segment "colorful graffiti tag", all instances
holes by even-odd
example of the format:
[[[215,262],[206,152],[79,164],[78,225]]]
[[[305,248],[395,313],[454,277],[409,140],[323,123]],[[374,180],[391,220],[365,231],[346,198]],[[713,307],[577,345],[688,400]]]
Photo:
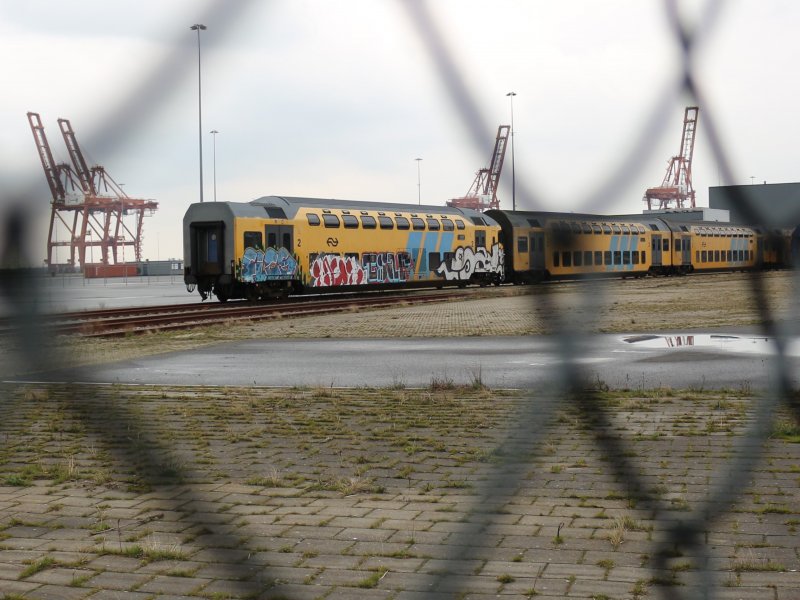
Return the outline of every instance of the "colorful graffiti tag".
[[[298,265],[297,260],[290,254],[286,248],[268,248],[264,250],[247,247],[240,263],[240,280],[244,282],[260,282],[272,280],[284,280],[291,279],[295,276]]]
[[[501,280],[504,275],[504,251],[498,244],[494,244],[490,252],[485,248],[460,247],[441,264],[435,272],[449,281],[457,280],[462,281],[469,280],[473,274],[496,274]]]
[[[312,287],[378,284],[379,283],[396,283],[408,281],[412,276],[414,271],[413,260],[408,252],[383,252],[381,253],[363,253],[360,260],[357,255],[350,255],[343,257],[333,254],[325,254],[319,255],[312,260],[309,269]]]

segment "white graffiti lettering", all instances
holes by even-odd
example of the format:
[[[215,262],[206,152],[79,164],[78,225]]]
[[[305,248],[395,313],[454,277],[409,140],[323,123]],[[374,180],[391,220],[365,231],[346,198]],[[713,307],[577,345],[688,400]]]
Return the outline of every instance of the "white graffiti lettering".
[[[501,280],[504,274],[504,252],[499,244],[494,244],[490,252],[485,248],[460,247],[439,266],[436,273],[449,281],[457,280],[462,281],[467,281],[475,274],[496,274]]]

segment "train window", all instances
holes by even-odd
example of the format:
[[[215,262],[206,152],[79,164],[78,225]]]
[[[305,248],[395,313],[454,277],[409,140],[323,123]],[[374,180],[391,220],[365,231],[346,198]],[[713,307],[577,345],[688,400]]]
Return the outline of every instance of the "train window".
[[[616,265],[620,265],[622,264],[621,255],[621,251],[614,251],[614,255],[613,257],[615,266]]]
[[[321,222],[319,217],[317,214],[309,213],[307,215],[308,224],[312,226],[319,226]]]
[[[622,233],[621,232],[619,225],[614,224],[613,223],[612,228],[613,233],[618,234]]]
[[[485,226],[486,224],[485,220],[481,217],[470,217],[474,224],[477,225]]]
[[[519,253],[528,253],[528,238],[524,236],[521,236],[517,238],[518,245],[517,249]]]
[[[465,229],[465,225],[463,221],[457,219],[455,222],[457,230],[463,230]]]
[[[347,259],[351,259],[356,263],[360,263],[359,258],[359,254],[357,253],[344,253],[344,258]]]
[[[714,258],[715,262],[719,262],[721,259],[719,250],[715,250],[714,253]]]
[[[583,233],[590,234],[592,233],[592,229],[590,225],[585,222],[581,222],[581,226]]]
[[[282,247],[286,249],[291,252],[292,248],[292,243],[291,239],[292,239],[291,233],[287,232],[283,233],[282,234]]]
[[[726,253],[727,257],[727,261],[730,262],[732,261],[732,252],[731,250],[727,250]]]
[[[454,229],[454,224],[452,220],[446,218],[442,218],[442,222],[443,230],[446,231],[453,231]]]
[[[700,251],[698,250],[696,250],[695,262],[698,263],[700,262]]]
[[[579,224],[575,222],[570,223],[571,232],[578,234],[582,233],[582,230]]]
[[[592,230],[595,234],[599,234],[601,233],[601,229],[599,225],[597,224],[592,224]]]
[[[701,261],[702,263],[706,263],[707,261],[707,251],[703,250],[701,253]]]
[[[267,233],[267,247],[272,248],[277,248],[277,236],[276,232],[272,231]]]
[[[553,254],[553,266],[555,267],[559,267],[560,265],[560,256],[559,252],[555,251]]]
[[[563,266],[566,267],[571,267],[572,265],[571,256],[571,252],[565,250],[562,254],[562,258]]]
[[[642,264],[646,264],[646,251],[641,251],[641,260]]]
[[[652,223],[650,224],[649,225],[651,230],[653,231],[657,231],[659,230],[657,224]]]
[[[582,266],[583,262],[582,261],[583,253],[580,251],[574,251],[573,254],[573,262],[574,266],[578,267]]]
[[[330,214],[323,214],[323,220],[325,228],[338,228],[340,225],[339,219],[336,215]]]
[[[630,265],[631,263],[631,252],[627,251],[623,251],[625,252],[622,252],[622,264],[625,265]]]
[[[428,255],[429,270],[433,271],[438,269],[441,263],[441,255],[437,252],[430,252]]]
[[[626,225],[622,225],[621,230],[622,228],[622,234],[629,235],[630,233],[630,228]]]
[[[538,219],[529,219],[531,218],[527,219],[528,224],[532,227],[539,228],[541,228],[541,224]]]
[[[378,219],[381,229],[394,229],[394,223],[391,217],[383,216],[379,216]]]
[[[420,218],[414,217],[412,217],[411,222],[414,230],[423,230],[425,229],[425,225],[424,221]]]
[[[639,264],[639,254],[636,250],[631,253],[632,263],[633,265]]]
[[[669,250],[669,240],[668,238],[664,238],[662,241],[662,248],[664,252],[670,251]]]
[[[427,220],[426,218],[427,225],[429,230],[436,231],[440,230],[440,225],[439,221],[434,218],[428,218]]]
[[[348,214],[343,214],[342,219],[345,228],[358,228],[358,220],[355,216]]]
[[[461,234],[459,234],[458,233],[457,238],[460,241],[464,241],[465,239],[465,235]]]
[[[681,241],[679,238],[675,240],[674,246],[674,250],[678,253],[681,249]]]
[[[365,229],[374,229],[377,227],[377,223],[374,217],[367,215],[362,215],[360,218],[362,227]]]
[[[407,218],[401,216],[397,216],[395,219],[397,224],[397,228],[400,230],[406,230],[410,229],[410,224]]]
[[[583,260],[584,264],[588,266],[592,266],[593,263],[592,258],[593,255],[591,251],[584,251],[584,255]]]
[[[602,228],[604,234],[609,234],[611,233],[611,229],[608,225],[604,224],[603,223]]]
[[[603,262],[604,265],[611,265],[612,263],[612,255],[611,251],[604,251],[603,256],[604,259]]]
[[[600,251],[595,251],[594,254],[594,264],[598,266],[602,265],[603,263],[603,253]]]
[[[244,231],[244,248],[262,248],[263,239],[262,235],[260,231]]]

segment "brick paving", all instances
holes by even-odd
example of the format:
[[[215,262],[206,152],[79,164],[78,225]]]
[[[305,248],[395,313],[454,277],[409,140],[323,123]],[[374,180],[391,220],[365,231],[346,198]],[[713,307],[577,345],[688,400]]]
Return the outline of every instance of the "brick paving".
[[[659,571],[653,559],[668,526],[689,516],[711,487],[723,478],[756,399],[739,392],[632,391],[606,395],[614,435],[622,442],[620,456],[603,456],[588,424],[574,410],[560,410],[517,473],[489,491],[481,487],[504,460],[497,450],[521,406],[528,401],[520,393],[445,386],[420,390],[245,389],[102,386],[81,387],[3,386],[0,422],[0,599],[141,599],[238,598],[422,600],[432,598],[645,598],[673,590],[689,599],[698,593],[698,565],[706,549],[719,598],[800,599],[797,525],[800,521],[800,438],[787,419],[781,421],[785,435],[769,440],[759,472],[743,484],[740,501],[701,531],[702,547],[678,548]],[[658,519],[629,499],[610,464],[621,456],[635,464],[650,490],[668,508]]]

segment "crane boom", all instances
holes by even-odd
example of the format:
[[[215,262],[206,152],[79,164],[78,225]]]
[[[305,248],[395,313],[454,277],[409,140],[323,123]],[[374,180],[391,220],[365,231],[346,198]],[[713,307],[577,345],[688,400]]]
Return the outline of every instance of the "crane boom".
[[[88,195],[98,195],[93,185],[91,173],[81,151],[69,120],[61,118],[57,119],[63,138],[84,193]]]
[[[27,115],[39,156],[41,161],[54,203],[63,203],[66,195],[65,189],[60,177],[60,166],[55,163],[39,114],[34,112],[28,112]]]
[[[653,188],[648,188],[643,199],[648,204],[648,210],[652,210],[652,204],[655,199],[659,202],[659,209],[669,208],[670,203],[674,202],[677,208],[684,208],[684,204],[688,202],[691,208],[695,208],[695,192],[692,182],[692,164],[696,130],[698,119],[699,107],[689,106],[685,110],[680,149],[679,154],[671,158],[665,175],[660,186]]]
[[[499,202],[497,198],[497,192],[510,130],[510,125],[499,125],[497,135],[489,166],[478,171],[472,184],[466,194],[460,198],[455,198],[447,202],[448,206],[481,210],[499,208]]]

